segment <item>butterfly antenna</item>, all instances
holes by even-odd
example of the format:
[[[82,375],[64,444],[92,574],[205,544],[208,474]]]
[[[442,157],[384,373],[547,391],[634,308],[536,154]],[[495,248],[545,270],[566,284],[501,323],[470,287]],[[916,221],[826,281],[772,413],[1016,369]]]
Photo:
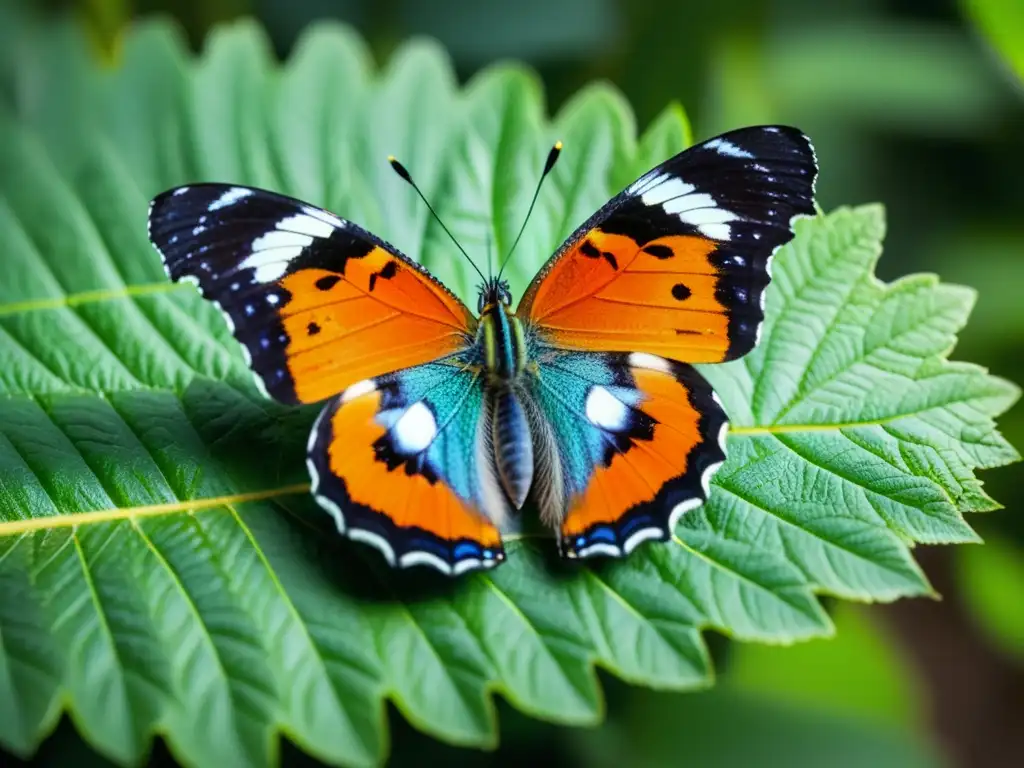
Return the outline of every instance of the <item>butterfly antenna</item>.
[[[486,248],[488,272],[488,281],[489,283],[493,275],[493,266],[491,232],[489,227],[485,235]]]
[[[483,281],[487,281],[479,268],[441,219],[412,178],[407,169],[393,156],[389,156],[388,161],[394,171],[400,177],[410,185],[425,205],[432,216],[464,256]]]
[[[525,218],[517,236],[509,252],[506,256],[502,263],[498,273],[498,279],[500,279],[504,269],[514,252],[524,232],[536,203],[544,181],[555,165],[560,155],[563,146],[561,141],[557,141],[551,149],[547,157],[543,171],[538,182]]]

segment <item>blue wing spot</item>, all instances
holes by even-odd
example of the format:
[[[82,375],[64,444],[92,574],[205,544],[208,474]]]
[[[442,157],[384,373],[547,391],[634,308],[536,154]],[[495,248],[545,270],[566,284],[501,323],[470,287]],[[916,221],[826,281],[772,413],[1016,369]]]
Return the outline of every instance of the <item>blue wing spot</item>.
[[[616,539],[615,533],[610,527],[603,526],[593,530],[589,537],[591,541],[601,541],[611,543],[615,543]]]
[[[468,542],[461,542],[455,546],[453,552],[455,559],[459,560],[472,557],[479,557],[481,551],[479,546]]]

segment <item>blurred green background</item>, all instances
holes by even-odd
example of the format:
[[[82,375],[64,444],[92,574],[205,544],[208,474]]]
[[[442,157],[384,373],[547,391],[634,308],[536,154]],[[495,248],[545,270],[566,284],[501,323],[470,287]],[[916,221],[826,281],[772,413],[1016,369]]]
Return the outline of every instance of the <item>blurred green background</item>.
[[[432,35],[448,49],[462,79],[495,60],[516,58],[535,66],[546,84],[551,111],[590,79],[609,79],[627,95],[642,127],[671,99],[684,104],[699,139],[746,124],[781,122],[799,125],[816,143],[822,170],[818,197],[823,208],[880,200],[888,209],[889,233],[879,275],[884,279],[923,270],[978,289],[978,305],[954,356],[975,361],[1014,381],[1024,381],[1024,69],[1024,0],[716,0],[235,0],[53,0],[20,4],[23,11],[57,17],[70,12],[88,29],[98,56],[116,62],[120,32],[135,18],[158,13],[174,15],[198,50],[211,25],[243,15],[261,19],[282,58],[306,25],[320,17],[346,20],[362,33],[381,62],[399,42],[413,35]],[[543,758],[580,766],[757,765],[1019,766],[1024,744],[1024,505],[1019,496],[1024,466],[985,472],[986,489],[1008,509],[971,519],[988,543],[985,547],[921,548],[917,553],[944,601],[914,600],[886,606],[831,605],[838,638],[785,649],[740,645],[710,637],[720,676],[713,691],[683,695],[635,690],[607,677],[608,722],[597,731],[561,729],[534,722],[502,705],[502,748],[493,755],[457,750],[430,741],[393,716],[393,763],[516,764]],[[66,722],[40,752],[39,764],[64,765],[81,760],[84,751]],[[1024,409],[1016,408],[1001,421],[1010,442],[1024,446]],[[286,764],[307,764],[305,757],[286,749]],[[158,747],[152,764],[172,763]]]

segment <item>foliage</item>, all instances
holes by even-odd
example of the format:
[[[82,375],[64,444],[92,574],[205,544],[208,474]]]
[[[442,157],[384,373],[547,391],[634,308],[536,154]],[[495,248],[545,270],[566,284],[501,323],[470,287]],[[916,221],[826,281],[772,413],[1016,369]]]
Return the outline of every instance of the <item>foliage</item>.
[[[962,0],[963,6],[990,43],[1003,58],[1005,62],[1020,80],[1024,80],[1024,6],[1014,0]]]
[[[524,213],[546,148],[559,136],[567,148],[522,245],[511,279],[518,290],[564,235],[619,187],[690,140],[681,111],[670,107],[637,141],[630,109],[610,87],[587,87],[548,122],[536,77],[515,65],[487,69],[460,91],[443,53],[426,42],[406,44],[378,74],[359,40],[344,28],[322,26],[307,34],[285,67],[275,66],[258,29],[246,24],[220,30],[194,61],[167,25],[150,23],[125,37],[120,67],[97,70],[73,32],[40,37],[1,90],[11,104],[0,120],[0,243],[10,277],[0,287],[0,709],[0,743],[28,755],[66,707],[87,741],[119,763],[138,762],[156,732],[188,764],[266,764],[276,759],[278,732],[330,763],[369,764],[385,755],[384,702],[390,699],[416,727],[454,744],[489,746],[495,742],[494,691],[531,715],[562,723],[594,724],[604,713],[594,665],[638,685],[677,690],[708,686],[712,673],[701,631],[709,627],[739,639],[787,644],[833,631],[817,593],[867,601],[931,593],[910,552],[913,544],[975,541],[961,514],[995,508],[973,472],[1018,458],[992,421],[1017,398],[1016,388],[972,365],[945,360],[972,305],[972,292],[920,275],[885,286],[872,276],[885,226],[879,206],[844,209],[799,223],[796,242],[779,254],[762,344],[742,362],[705,368],[733,420],[727,460],[706,507],[686,516],[671,544],[645,546],[626,562],[589,567],[556,563],[549,540],[512,541],[507,565],[460,581],[390,571],[366,548],[339,540],[305,493],[304,443],[315,409],[283,409],[260,398],[220,316],[191,290],[167,284],[145,234],[146,202],[163,188],[193,180],[233,181],[275,188],[330,208],[374,230],[423,262],[465,297],[471,276],[383,158],[398,155],[469,248],[506,250]]]

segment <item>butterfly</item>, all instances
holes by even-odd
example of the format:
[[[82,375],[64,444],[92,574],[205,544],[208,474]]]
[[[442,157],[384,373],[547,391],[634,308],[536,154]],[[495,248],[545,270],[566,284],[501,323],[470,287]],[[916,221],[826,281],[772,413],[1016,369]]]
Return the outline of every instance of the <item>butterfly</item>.
[[[203,297],[219,306],[264,391],[288,405],[327,401],[308,438],[307,461],[315,500],[332,515],[340,532],[377,548],[392,566],[427,565],[452,575],[494,566],[506,559],[501,533],[529,500],[555,535],[563,557],[625,556],[646,540],[668,540],[680,516],[707,500],[710,477],[725,459],[726,414],[711,387],[691,364],[734,361],[757,345],[773,253],[793,238],[792,218],[812,214],[817,164],[809,139],[795,127],[763,126],[732,131],[687,149],[641,176],[578,227],[539,271],[514,309],[507,280],[481,275],[476,314],[418,263],[351,221],[295,199],[247,186],[202,183],[170,189],[151,202],[148,233],[173,281],[195,283]],[[561,144],[550,152],[540,182],[553,169]],[[395,170],[419,192],[405,168],[392,159]]]

